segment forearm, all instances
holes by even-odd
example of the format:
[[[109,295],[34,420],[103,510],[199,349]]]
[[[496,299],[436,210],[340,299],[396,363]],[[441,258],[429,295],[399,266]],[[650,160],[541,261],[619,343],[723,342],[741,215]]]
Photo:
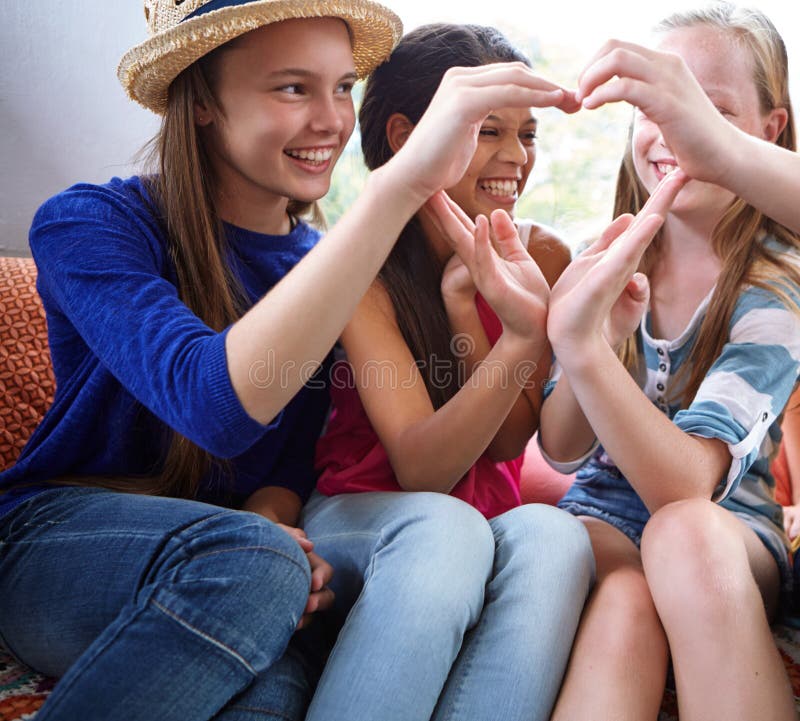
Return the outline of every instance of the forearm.
[[[386,165],[369,176],[366,188],[352,207],[315,248],[260,301],[232,327],[227,336],[226,353],[232,384],[247,414],[264,424],[274,418],[308,379],[333,345],[386,258],[401,230],[423,200],[400,186]]]
[[[730,157],[728,170],[720,179],[721,184],[769,217],[796,232],[800,232],[800,155],[736,129],[728,148]]]
[[[300,497],[290,490],[282,487],[272,486],[258,489],[247,500],[243,506],[243,510],[257,513],[276,523],[280,523],[289,526],[296,526],[298,521],[302,505]]]
[[[487,357],[492,348],[479,317],[473,297],[459,300],[451,299],[444,299],[453,337],[453,347],[459,366],[460,377],[467,378],[472,375],[477,365]],[[487,448],[488,455],[496,462],[513,459],[521,454],[535,431],[538,423],[538,408],[533,405],[525,392],[521,392]],[[530,383],[537,382],[535,376]]]
[[[448,493],[486,450],[514,405],[519,401],[522,387],[526,381],[525,369],[540,350],[539,346],[503,336],[457,392],[446,404],[427,417],[411,425],[386,447],[399,484],[406,490],[424,490]]]
[[[590,348],[562,364],[578,402],[606,451],[637,492],[651,513],[671,502],[694,497],[710,498],[730,464],[730,454],[722,441],[700,438],[686,434],[650,402],[607,344],[601,339]]]
[[[595,442],[596,435],[576,398],[566,374],[562,373],[553,390],[542,406],[539,430],[539,440],[547,456],[556,462],[565,463],[578,459],[585,455]]]

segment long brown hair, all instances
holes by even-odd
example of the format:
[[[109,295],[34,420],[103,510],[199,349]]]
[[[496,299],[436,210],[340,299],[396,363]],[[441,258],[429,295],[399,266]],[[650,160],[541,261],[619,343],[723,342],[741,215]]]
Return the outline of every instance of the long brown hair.
[[[368,80],[359,114],[362,150],[367,167],[372,171],[387,162],[394,155],[386,134],[387,120],[394,114],[403,114],[413,125],[418,122],[430,103],[446,71],[455,66],[475,67],[495,62],[520,61],[530,65],[528,59],[495,28],[473,25],[430,24],[413,30],[402,39],[387,62],[377,68]],[[451,331],[440,289],[443,267],[430,246],[416,216],[405,227],[377,277],[390,296],[402,335],[419,366],[434,408],[440,408],[459,388],[459,367],[451,345]],[[440,373],[443,368],[451,372]]]
[[[210,159],[208,134],[200,131],[195,122],[195,106],[199,103],[218,117],[224,116],[215,91],[219,56],[237,43],[237,38],[211,52],[184,70],[170,85],[167,105],[159,131],[146,147],[145,165],[153,171],[144,178],[151,204],[164,233],[170,258],[174,267],[180,299],[212,329],[219,332],[242,316],[248,304],[240,282],[227,263],[225,231],[216,207],[217,179]],[[168,429],[168,446],[163,459],[163,467],[149,478],[114,478],[80,479],[81,485],[89,481],[120,490],[188,498],[195,497],[202,479],[215,467],[221,477],[230,466],[173,429]],[[287,210],[292,217],[306,216],[312,223],[324,227],[324,218],[317,204],[290,200]]]
[[[728,338],[728,328],[735,305],[742,289],[749,285],[760,287],[775,293],[787,307],[799,312],[796,298],[791,295],[787,282],[800,285],[800,276],[795,265],[782,254],[759,242],[765,235],[771,236],[787,247],[800,250],[800,236],[736,197],[713,230],[710,244],[722,263],[721,271],[682,377],[676,385],[680,392],[681,405],[688,406]],[[776,108],[785,108],[789,119],[775,142],[783,148],[796,151],[796,133],[788,86],[788,61],[784,42],[771,21],[761,11],[737,7],[729,2],[718,2],[708,8],[676,13],[659,22],[655,30],[659,32],[705,24],[729,33],[752,55],[754,69],[753,80],[757,89],[762,112],[767,113]],[[618,177],[614,208],[614,218],[623,213],[637,213],[648,199],[648,193],[635,174],[630,134]],[[620,351],[620,357],[630,371],[636,373],[639,363],[636,336],[631,336]],[[659,260],[659,239],[658,235],[643,257],[642,270],[647,274]]]

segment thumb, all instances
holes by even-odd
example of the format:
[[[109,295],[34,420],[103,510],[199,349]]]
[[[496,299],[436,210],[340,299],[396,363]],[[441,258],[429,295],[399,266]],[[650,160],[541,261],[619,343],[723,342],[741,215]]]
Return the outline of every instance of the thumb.
[[[650,290],[647,276],[640,272],[634,274],[625,289],[632,299],[638,303],[647,304],[649,301]]]

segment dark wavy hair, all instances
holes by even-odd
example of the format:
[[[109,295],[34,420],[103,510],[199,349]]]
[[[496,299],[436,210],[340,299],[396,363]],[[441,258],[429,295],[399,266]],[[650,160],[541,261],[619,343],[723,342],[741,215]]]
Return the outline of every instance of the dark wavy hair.
[[[530,61],[496,28],[475,25],[429,24],[413,30],[402,39],[387,62],[378,67],[368,79],[359,115],[362,149],[366,165],[372,171],[387,162],[393,155],[386,132],[388,119],[395,114],[403,114],[413,125],[418,122],[430,103],[446,71],[453,67],[475,67],[497,62],[520,61],[530,66]],[[403,337],[419,366],[434,407],[439,408],[458,391],[458,373],[449,373],[449,385],[434,377],[434,359],[440,367],[458,368],[450,343],[451,332],[440,289],[443,267],[430,248],[418,219],[413,217],[402,231],[398,241],[378,275],[378,279],[390,296]]]

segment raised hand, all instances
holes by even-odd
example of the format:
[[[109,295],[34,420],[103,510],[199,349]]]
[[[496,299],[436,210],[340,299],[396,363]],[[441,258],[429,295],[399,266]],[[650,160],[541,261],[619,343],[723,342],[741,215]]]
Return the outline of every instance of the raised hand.
[[[442,190],[432,198],[427,205],[442,233],[450,242],[455,252],[469,271],[475,285],[503,324],[504,332],[529,340],[541,340],[544,336],[550,288],[539,267],[522,244],[512,220],[504,210],[494,210],[489,221],[485,216],[478,216],[474,224]]]
[[[469,270],[458,254],[454,253],[448,261],[444,269],[441,282],[441,293],[446,305],[450,302],[474,301],[474,297],[477,290]]]
[[[455,185],[463,176],[475,151],[480,127],[493,108],[512,107],[557,107],[566,112],[576,112],[580,107],[572,92],[537,76],[522,62],[499,63],[467,68],[451,68],[445,75],[427,110],[415,127],[408,140],[388,164],[401,167],[411,192],[426,200],[439,190]]]
[[[678,170],[665,177],[635,218],[627,216],[615,220],[601,238],[570,264],[556,283],[551,292],[547,326],[548,337],[563,366],[568,364],[571,358],[583,353],[587,343],[598,341],[606,343],[615,341],[605,335],[612,309],[616,307],[618,332],[627,332],[632,321],[631,311],[618,304],[622,295],[632,280],[645,250],[662,224],[671,205],[688,178],[682,171]]]
[[[593,109],[612,102],[625,101],[639,108],[650,120],[658,125],[666,142],[680,166],[691,178],[716,183],[726,171],[729,136],[738,132],[717,110],[683,59],[677,54],[650,49],[636,44],[610,39],[598,52],[580,74],[576,96],[585,108]]]
[[[603,334],[610,345],[616,352],[627,338],[636,331],[649,303],[650,292],[649,281],[645,275],[637,272],[632,277],[613,306],[604,324]],[[608,243],[627,229],[634,220],[634,216],[630,214],[624,214],[615,219],[601,236],[601,244]]]

